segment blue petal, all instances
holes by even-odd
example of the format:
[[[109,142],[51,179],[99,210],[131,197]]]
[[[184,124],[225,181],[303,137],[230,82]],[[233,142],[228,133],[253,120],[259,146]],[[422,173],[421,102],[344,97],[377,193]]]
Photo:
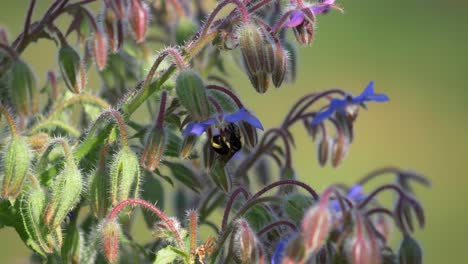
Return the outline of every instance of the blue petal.
[[[271,263],[274,264],[280,264],[282,261],[283,256],[287,245],[291,237],[289,237],[279,241],[276,246],[272,257]]]
[[[286,23],[284,25],[285,28],[288,28],[295,27],[301,24],[304,20],[304,15],[299,11],[295,11],[297,12],[293,12],[290,16],[290,20]]]
[[[236,112],[232,114],[224,116],[224,120],[228,122],[237,123],[241,121],[245,121],[256,128],[263,130],[263,127],[261,123],[258,119],[258,118],[253,115],[243,107]]]
[[[216,120],[214,119],[208,119],[208,120],[200,122],[192,122],[188,124],[182,133],[182,134],[184,137],[190,135],[190,134],[198,136],[200,136],[205,132],[207,128],[216,122]]]
[[[390,99],[384,94],[375,94],[374,89],[374,83],[375,82],[371,81],[360,95],[356,97],[353,97],[352,102],[356,104],[358,104],[362,103],[366,101],[371,101],[382,102],[387,101]]]
[[[346,106],[347,102],[347,100],[334,98],[335,99],[332,99],[327,109],[323,111],[318,113],[314,118],[310,126],[314,126],[318,124],[332,116],[337,110],[341,109]]]
[[[364,199],[365,198],[365,194],[364,196],[362,185],[357,184],[357,185],[352,186],[349,190],[347,196],[350,199],[356,202],[358,202]]]

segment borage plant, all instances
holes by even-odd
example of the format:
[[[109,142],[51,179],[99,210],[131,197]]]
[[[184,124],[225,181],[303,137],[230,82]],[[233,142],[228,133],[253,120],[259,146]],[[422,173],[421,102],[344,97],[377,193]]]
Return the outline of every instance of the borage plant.
[[[342,9],[331,0],[308,3],[298,0],[287,3],[270,0],[225,0],[217,2],[209,15],[200,1],[175,0],[165,1],[126,0],[82,1],[55,0],[37,23],[30,21],[37,1],[31,0],[22,33],[11,42],[5,30],[0,31],[1,114],[5,130],[2,137],[0,227],[12,226],[27,246],[34,250],[32,261],[86,263],[99,262],[148,263],[421,263],[421,248],[411,235],[416,225],[423,227],[425,222],[423,209],[412,191],[410,181],[429,186],[425,178],[413,172],[391,167],[374,171],[353,186],[335,183],[320,193],[295,177],[291,153],[294,137],[289,129],[298,122],[303,125],[317,145],[318,164],[324,166],[329,161],[334,168],[342,162],[354,137],[354,125],[360,108],[371,102],[385,102],[389,97],[374,92],[374,83],[370,82],[360,95],[355,96],[337,88],[305,95],[294,104],[279,127],[264,130],[261,122],[241,100],[225,77],[224,60],[231,55],[238,58],[254,89],[262,95],[271,86],[280,87],[283,82],[293,82],[297,71],[296,44],[308,46],[313,42],[318,17]],[[46,83],[38,90],[34,72],[20,56],[29,44],[43,38],[53,40],[57,46],[58,70],[51,70],[46,75]],[[147,228],[153,232],[153,241],[144,245],[139,244],[131,237],[136,207],[142,208]],[[362,190],[367,181],[384,174],[396,175],[396,183],[382,185],[372,191]],[[91,90],[86,86],[87,74],[94,66],[102,79],[101,90]],[[394,225],[404,236],[397,253],[387,244]],[[396,193],[395,206],[389,207],[379,201],[380,194],[388,190]],[[164,200],[170,193],[175,201],[170,211],[176,216],[169,216],[163,211]],[[54,23],[63,15],[71,15],[71,22],[64,31]],[[147,125],[134,117],[138,109],[153,120]],[[167,46],[153,59],[151,48],[162,43]],[[92,1],[102,5],[97,14],[91,13]],[[76,33],[78,43],[71,45],[70,33]],[[229,6],[235,6],[229,13],[218,14]],[[288,31],[293,33],[295,42],[287,38]],[[274,181],[276,168],[279,180]]]

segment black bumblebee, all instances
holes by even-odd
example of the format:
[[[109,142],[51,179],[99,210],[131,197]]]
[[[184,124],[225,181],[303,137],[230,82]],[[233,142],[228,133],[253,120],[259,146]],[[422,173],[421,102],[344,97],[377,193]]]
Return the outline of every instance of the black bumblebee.
[[[238,151],[242,148],[241,135],[239,128],[236,124],[232,123],[228,123],[226,127],[220,129],[220,134],[216,135],[211,138],[211,146],[213,150],[221,156],[223,160],[227,161]]]

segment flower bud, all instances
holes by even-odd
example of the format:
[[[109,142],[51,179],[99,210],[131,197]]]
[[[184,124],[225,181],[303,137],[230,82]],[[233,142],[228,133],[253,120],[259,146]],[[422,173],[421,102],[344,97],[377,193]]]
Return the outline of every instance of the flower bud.
[[[31,160],[31,154],[25,139],[21,137],[13,137],[7,144],[6,148],[3,151],[2,170],[2,184],[1,197],[5,198],[14,199],[19,195],[22,189],[24,181],[28,172],[30,166]]]
[[[46,236],[43,230],[42,214],[44,209],[46,205],[46,193],[40,188],[33,188],[29,186],[27,190],[23,192],[20,198],[20,213],[23,224],[28,237],[28,245],[35,251],[41,255],[45,257],[45,253],[52,253],[53,249],[46,242]]]
[[[108,9],[106,8],[104,12],[104,22],[105,30],[107,35],[108,43],[110,48],[114,53],[119,51],[122,46],[123,42],[123,24],[121,20],[116,18],[115,14]]]
[[[245,146],[246,146],[251,149],[252,149],[256,146],[258,142],[258,138],[257,129],[247,122],[243,121],[242,121],[238,123],[238,126],[244,140]]]
[[[331,222],[332,217],[328,208],[325,203],[321,202],[320,204],[316,205],[311,208],[306,212],[302,222],[302,233],[304,240],[304,246],[308,254],[316,253],[325,243],[330,231],[332,227]]]
[[[422,260],[422,256],[423,254],[422,249],[418,242],[410,236],[406,234],[401,243],[398,251],[399,263],[402,264],[419,264],[423,263]]]
[[[281,240],[277,245],[273,254],[271,264],[285,264],[300,263],[304,263],[305,254],[305,250],[302,236],[299,234],[295,234],[288,238]]]
[[[349,261],[354,264],[380,264],[382,260],[379,247],[379,243],[376,238],[374,232],[365,218],[358,212],[355,213],[354,230],[354,234],[348,239],[345,250],[346,250]]]
[[[134,152],[127,146],[123,146],[115,156],[111,164],[109,173],[110,179],[110,196],[111,204],[115,205],[119,202],[126,200],[132,197],[137,197],[138,195],[140,178],[140,170],[139,165],[138,158]]]
[[[156,170],[161,160],[165,150],[166,146],[166,134],[163,127],[156,125],[148,132],[145,142],[145,147],[141,156],[141,166],[151,171]]]
[[[8,76],[10,90],[11,102],[17,113],[24,115],[30,115],[36,113],[38,109],[38,92],[36,88],[36,82],[35,77],[32,71],[26,63],[20,60],[15,60],[12,65]]]
[[[80,93],[84,89],[86,81],[86,76],[84,66],[81,60],[79,55],[72,47],[68,46],[64,46],[59,50],[58,59],[59,65],[62,77],[69,90],[74,93]]]
[[[332,166],[335,168],[339,166],[346,156],[347,152],[348,152],[349,144],[348,140],[339,132],[338,136],[334,139],[331,147],[332,151],[331,156]]]
[[[268,70],[271,69],[271,60],[268,59],[272,52],[268,50],[271,45],[266,44],[265,38],[260,28],[253,24],[249,23],[240,27],[238,37],[244,65],[248,76],[255,89],[260,93],[264,93],[268,89],[269,81]]]
[[[63,246],[61,249],[63,263],[81,263],[81,252],[84,246],[84,241],[83,232],[74,225],[70,225],[67,229],[66,235]]]
[[[40,153],[44,151],[46,149],[48,141],[50,140],[50,136],[46,133],[41,132],[31,135],[27,140],[27,142],[31,149],[32,150],[35,152]]]
[[[130,0],[129,11],[129,20],[132,31],[133,30],[137,42],[140,43],[144,41],[147,30],[148,20],[148,10],[145,4],[142,0]]]
[[[106,67],[107,59],[107,47],[108,49],[107,41],[103,32],[99,31],[96,31],[92,42],[93,48],[93,53],[95,61],[96,64],[99,71],[101,71]]]
[[[215,152],[211,146],[210,141],[207,141],[203,146],[203,163],[204,167],[207,172],[210,172],[215,162],[216,153]]]
[[[104,254],[106,258],[109,263],[114,263],[117,261],[119,253],[119,237],[121,230],[120,226],[114,217],[112,220],[106,219],[102,224],[100,231],[101,242],[104,249]]]
[[[196,143],[198,138],[196,135],[191,134],[184,137],[180,151],[180,153],[179,155],[181,159],[184,159],[188,157],[194,147]]]
[[[175,36],[177,45],[184,45],[185,42],[189,40],[196,33],[198,28],[194,21],[190,19],[187,17],[181,17],[178,22],[178,24],[176,28]]]
[[[55,178],[48,197],[48,205],[44,212],[44,222],[49,228],[49,230],[53,230],[59,227],[73,207],[79,202],[83,184],[81,174],[72,157],[66,160],[63,168]]]
[[[282,203],[283,209],[286,214],[289,218],[295,222],[299,222],[303,219],[306,209],[311,207],[314,203],[312,199],[310,197],[298,192],[294,192],[284,197],[284,199]]]
[[[263,251],[254,231],[250,227],[247,221],[243,219],[239,219],[237,223],[237,231],[234,238],[235,244],[235,250],[239,257],[242,263],[258,263],[259,259],[263,258]]]
[[[191,70],[182,70],[176,80],[176,92],[181,104],[186,108],[194,120],[199,121],[208,119],[210,116],[210,106],[206,92],[206,90],[202,80],[197,73]]]
[[[390,221],[389,217],[383,214],[378,214],[371,220],[373,220],[373,224],[376,230],[385,240],[385,241],[389,241],[391,233],[392,233],[392,224]]]
[[[288,56],[287,52],[283,49],[279,43],[279,42],[276,43],[274,61],[274,66],[272,74],[272,81],[275,86],[275,87],[279,88],[283,82],[287,73],[288,69]]]
[[[298,61],[297,48],[294,44],[287,40],[286,39],[283,43],[283,47],[285,50],[288,56],[288,67],[287,65],[288,70],[286,72],[285,81],[288,83],[292,83],[295,81],[297,73],[297,67]]]
[[[330,141],[327,135],[323,135],[322,137],[318,138],[318,140],[316,142],[317,147],[317,151],[318,159],[320,166],[325,166],[327,161],[329,157],[330,147]]]
[[[302,45],[311,45],[312,43],[315,31],[315,24],[314,20],[313,13],[309,12],[306,12],[309,10],[303,10],[304,14],[304,19],[302,23],[293,28],[294,35],[298,43]]]
[[[92,172],[89,177],[89,194],[90,206],[92,211],[97,218],[100,219],[106,216],[108,212],[110,205],[109,193],[108,192],[110,184],[110,179],[106,169],[104,165],[106,161],[106,153],[102,153],[101,159],[99,164],[95,171]]]

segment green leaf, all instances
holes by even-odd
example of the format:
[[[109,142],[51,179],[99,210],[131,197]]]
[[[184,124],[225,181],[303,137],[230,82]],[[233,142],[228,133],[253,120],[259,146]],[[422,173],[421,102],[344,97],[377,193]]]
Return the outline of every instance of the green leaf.
[[[172,173],[174,177],[187,187],[198,193],[200,192],[201,186],[202,186],[194,172],[190,169],[184,165],[180,163],[164,162],[165,165],[168,166]]]
[[[172,246],[168,246],[160,250],[156,253],[156,258],[154,262],[154,264],[168,264],[172,263],[181,255],[179,250],[177,250]]]

